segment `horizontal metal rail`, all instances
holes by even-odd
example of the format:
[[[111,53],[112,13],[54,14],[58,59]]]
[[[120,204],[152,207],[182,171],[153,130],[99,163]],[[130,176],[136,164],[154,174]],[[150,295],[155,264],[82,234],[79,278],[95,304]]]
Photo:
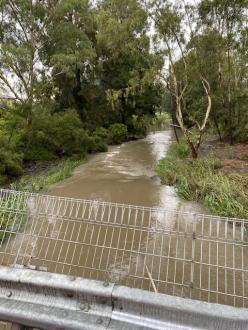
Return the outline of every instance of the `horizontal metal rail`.
[[[7,267],[0,267],[0,320],[26,326],[47,329],[89,330],[120,329],[164,329],[217,329],[221,330],[236,329],[247,329],[248,319],[248,310],[186,299],[140,290],[103,282],[84,279],[72,276],[55,274],[25,269],[18,269]]]

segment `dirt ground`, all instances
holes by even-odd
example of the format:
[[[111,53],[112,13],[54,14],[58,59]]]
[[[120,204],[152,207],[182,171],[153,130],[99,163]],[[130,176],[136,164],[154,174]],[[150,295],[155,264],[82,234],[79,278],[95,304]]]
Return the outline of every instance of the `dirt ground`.
[[[35,162],[27,162],[24,164],[23,171],[23,176],[29,175],[27,176],[43,174],[54,168],[59,165],[60,161],[61,160],[52,160],[54,161]],[[11,189],[11,184],[20,178],[10,178],[9,180],[2,185],[1,184],[0,188]]]
[[[207,142],[203,148],[205,152],[212,154],[217,158],[221,159],[223,166],[222,170],[226,173],[233,173],[231,172],[239,173],[243,173],[248,174],[248,144],[242,143],[238,143],[231,145],[226,142],[221,142],[217,140],[213,140]]]

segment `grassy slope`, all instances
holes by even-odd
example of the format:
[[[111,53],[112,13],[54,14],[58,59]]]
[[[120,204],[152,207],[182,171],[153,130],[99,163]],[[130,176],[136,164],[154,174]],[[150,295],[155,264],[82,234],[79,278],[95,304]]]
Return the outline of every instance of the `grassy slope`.
[[[32,192],[36,193],[42,191],[46,191],[49,186],[55,183],[63,180],[71,176],[74,169],[78,166],[83,163],[83,159],[79,160],[75,160],[70,158],[68,159],[63,159],[58,165],[51,169],[43,173],[36,175],[29,175],[21,177],[21,179],[12,184],[10,188],[17,190]],[[26,217],[20,217],[20,220],[17,219],[15,212],[8,211],[6,210],[13,207],[13,203],[15,203],[15,200],[11,200],[10,202],[6,201],[1,201],[0,216],[1,221],[0,226],[0,246],[8,238],[8,234],[4,233],[7,228],[12,228],[13,223],[18,226],[21,224],[17,221],[21,221],[21,223],[25,223]],[[26,209],[26,205],[17,206],[18,209],[23,208],[22,210],[25,214]]]
[[[49,186],[53,184],[63,180],[71,176],[74,169],[78,166],[83,163],[85,159],[76,160],[68,158],[69,159],[63,159],[58,165],[51,169],[43,173],[36,175],[30,175],[21,177],[21,179],[12,184],[11,187],[12,189],[24,191],[35,192],[46,191]]]
[[[244,218],[248,218],[248,175],[235,173],[229,174],[222,173],[221,169],[222,165],[220,159],[210,158],[203,158],[196,160],[192,160],[189,155],[187,146],[182,143],[172,145],[167,157],[161,160],[157,168],[157,172],[161,177],[163,184],[174,185],[179,196],[187,200],[193,200],[201,202],[208,207],[209,211],[213,214],[222,216]]]

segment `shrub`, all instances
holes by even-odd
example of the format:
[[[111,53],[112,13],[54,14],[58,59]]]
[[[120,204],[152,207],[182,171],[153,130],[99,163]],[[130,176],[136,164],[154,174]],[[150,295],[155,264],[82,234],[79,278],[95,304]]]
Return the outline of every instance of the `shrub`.
[[[14,150],[8,149],[10,150],[5,149],[4,146],[0,148],[0,183],[4,183],[6,181],[7,177],[16,177],[20,176],[23,172],[22,167],[22,160],[21,155],[15,153]]]
[[[140,137],[144,137],[146,134],[150,121],[150,120],[148,117],[144,116],[138,117],[137,115],[133,115],[130,124],[130,130],[135,136]]]
[[[162,127],[170,122],[171,118],[170,114],[167,112],[156,112],[154,117],[152,121],[152,125],[159,127]]]
[[[185,158],[189,156],[190,155],[190,151],[188,145],[182,142],[174,144],[171,146],[170,153],[171,157],[180,158]]]
[[[62,113],[57,113],[53,115],[48,114],[38,115],[33,119],[31,136],[25,138],[28,140],[26,142],[29,146],[25,153],[25,159],[40,160],[49,160],[53,158],[66,155],[70,156],[74,154],[80,154],[82,155],[86,153],[92,142],[88,134],[82,126],[82,123],[76,111],[70,110]]]
[[[105,152],[109,149],[108,148],[107,144],[103,141],[101,137],[97,136],[93,136],[89,138],[89,144],[88,142],[87,152],[91,153],[98,152]]]
[[[94,135],[100,137],[102,140],[107,141],[109,137],[109,133],[108,129],[102,127],[98,127],[94,132]]]
[[[126,141],[127,139],[128,129],[127,131],[127,126],[123,124],[117,123],[118,124],[114,124],[109,127],[109,135],[111,142],[111,143],[115,144],[119,144]]]

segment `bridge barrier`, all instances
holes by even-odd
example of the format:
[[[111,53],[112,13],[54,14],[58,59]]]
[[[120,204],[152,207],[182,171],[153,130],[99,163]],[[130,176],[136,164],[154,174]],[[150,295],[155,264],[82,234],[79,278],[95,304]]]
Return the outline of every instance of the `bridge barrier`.
[[[202,214],[179,212],[174,210],[110,203],[99,200],[87,200],[0,189],[0,265],[14,267],[23,267],[27,269],[45,270],[51,273],[63,274],[109,283],[115,293],[119,287],[130,287],[130,295],[136,295],[135,288],[163,294],[244,308],[248,306],[248,220],[213,216]],[[142,297],[150,294],[142,290]],[[170,297],[166,296],[166,301],[172,301]],[[128,300],[127,307],[132,303]]]
[[[248,321],[248,310],[234,307],[191,300],[162,294],[158,294],[138,289],[133,289],[109,283],[84,279],[72,276],[49,273],[25,269],[12,269],[8,267],[0,267],[0,320],[13,323],[21,329],[21,325],[44,329],[92,330],[115,329],[157,329],[161,330],[172,329],[215,329],[224,330],[247,329]]]

